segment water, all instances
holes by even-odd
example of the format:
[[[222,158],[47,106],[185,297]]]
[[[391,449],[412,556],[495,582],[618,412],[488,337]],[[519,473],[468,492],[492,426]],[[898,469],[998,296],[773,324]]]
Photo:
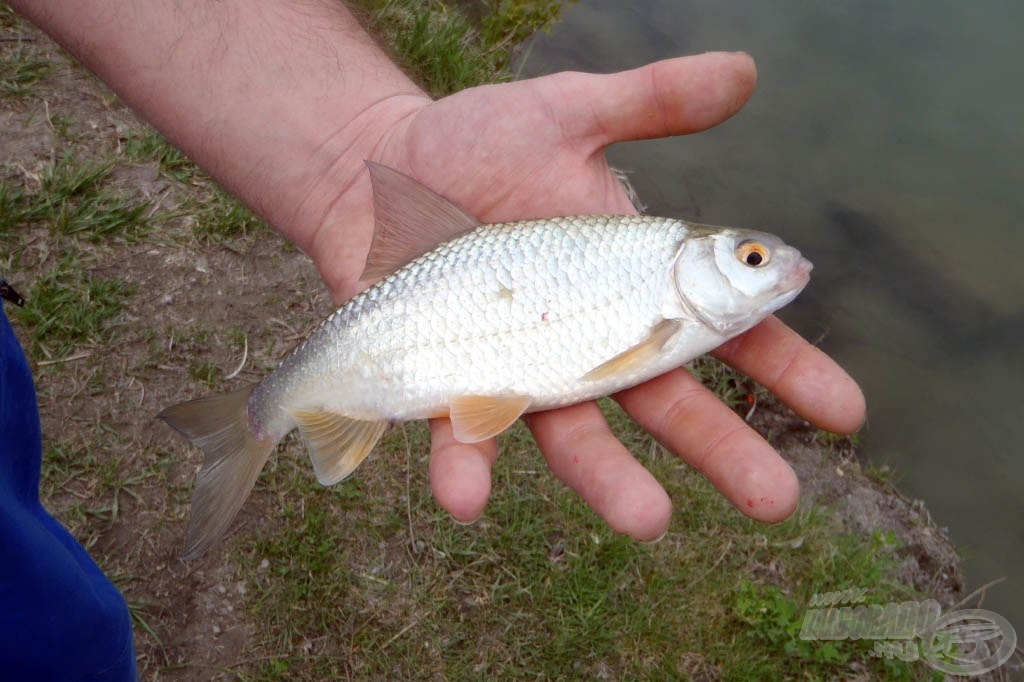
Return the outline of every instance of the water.
[[[870,2],[640,1],[585,0],[567,9],[563,23],[534,42],[523,73],[533,75],[565,69],[610,72],[667,57],[719,49],[748,51],[758,60],[759,88],[739,116],[710,132],[684,138],[616,146],[609,155],[614,164],[627,170],[650,212],[775,232],[800,248],[817,265],[810,286],[782,316],[808,338],[815,339],[859,380],[867,395],[869,419],[861,455],[902,471],[901,489],[924,500],[937,523],[947,527],[966,555],[967,580],[972,588],[1004,576],[1007,581],[990,589],[984,605],[1008,618],[1024,635],[1024,504],[1024,448],[1018,435],[1024,424],[1024,192],[1024,95],[1019,70],[1024,61],[1024,3],[941,1]]]

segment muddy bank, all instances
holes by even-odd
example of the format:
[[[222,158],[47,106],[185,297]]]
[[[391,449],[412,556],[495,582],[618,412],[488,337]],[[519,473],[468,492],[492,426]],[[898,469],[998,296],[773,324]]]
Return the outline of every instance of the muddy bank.
[[[951,607],[962,600],[964,586],[959,553],[945,531],[933,522],[924,501],[907,498],[892,484],[878,477],[868,475],[857,458],[855,446],[846,439],[834,441],[775,401],[761,401],[749,422],[794,466],[801,484],[801,506],[816,505],[829,510],[831,520],[837,532],[864,535],[869,541],[874,533],[893,533],[898,543],[897,553],[902,559],[900,581],[936,600],[945,607]]]

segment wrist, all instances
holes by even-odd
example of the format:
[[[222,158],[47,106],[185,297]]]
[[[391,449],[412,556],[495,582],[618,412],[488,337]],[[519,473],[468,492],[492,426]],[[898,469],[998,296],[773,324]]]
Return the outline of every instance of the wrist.
[[[372,190],[364,161],[373,160],[400,168],[404,167],[401,141],[406,125],[432,100],[423,93],[398,92],[371,104],[345,125],[318,145],[306,168],[306,183],[294,194],[298,200],[291,214],[274,223],[276,228],[300,247],[314,262],[336,301],[345,301],[366,285],[358,280],[371,241],[374,227]]]

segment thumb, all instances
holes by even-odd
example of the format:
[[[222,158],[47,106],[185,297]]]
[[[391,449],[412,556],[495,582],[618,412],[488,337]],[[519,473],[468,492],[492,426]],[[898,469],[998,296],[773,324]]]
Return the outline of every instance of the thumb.
[[[559,92],[558,102],[562,105],[556,115],[577,139],[588,139],[599,149],[616,142],[687,134],[707,129],[726,120],[742,108],[753,92],[756,82],[756,66],[748,54],[716,52],[660,61],[632,70],[606,75],[570,73],[560,74],[562,82],[554,84]]]

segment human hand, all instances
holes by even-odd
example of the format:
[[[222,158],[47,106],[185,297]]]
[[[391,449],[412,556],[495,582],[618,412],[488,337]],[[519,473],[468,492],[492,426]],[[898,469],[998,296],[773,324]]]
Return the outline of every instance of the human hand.
[[[373,159],[408,173],[487,222],[561,215],[636,212],[618,181],[611,175],[603,151],[614,142],[692,133],[720,123],[740,109],[753,91],[757,74],[747,55],[713,53],[655,63],[632,71],[609,75],[563,73],[526,81],[470,89],[435,102],[403,103],[404,112],[376,146]],[[789,517],[798,503],[798,482],[790,466],[757,434],[685,370],[676,370],[614,396],[627,412],[670,450],[703,473],[742,513],[770,523]],[[666,532],[673,505],[664,489],[612,434],[595,402],[525,416],[553,473],[585,499],[612,528],[642,540],[652,540]],[[836,364],[773,317],[719,348],[714,355],[764,384],[803,417],[828,430],[848,434],[864,421],[864,399],[854,381]],[[369,183],[365,174],[342,191],[308,249],[340,302],[364,286],[357,281],[372,227]],[[490,471],[498,455],[495,440],[470,445],[456,441],[447,418],[431,421],[432,445],[430,476],[435,499],[459,521],[469,522],[481,515],[490,492]],[[331,216],[344,216],[347,228],[334,231]],[[362,232],[365,244],[352,238]]]

